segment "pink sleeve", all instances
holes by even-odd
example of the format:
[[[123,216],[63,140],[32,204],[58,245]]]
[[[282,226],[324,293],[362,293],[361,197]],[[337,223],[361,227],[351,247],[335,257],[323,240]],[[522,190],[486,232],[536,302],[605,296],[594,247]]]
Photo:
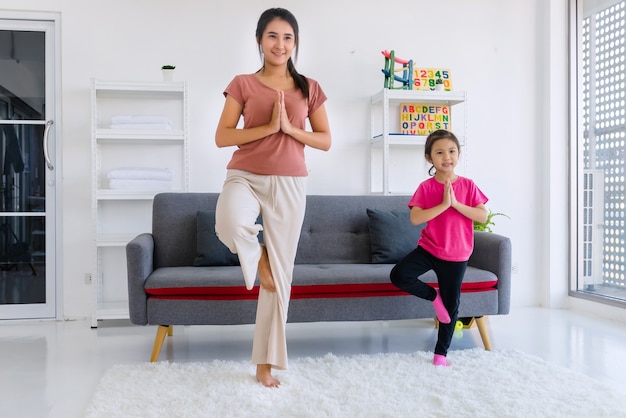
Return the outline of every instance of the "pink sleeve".
[[[419,207],[423,209],[425,208],[425,203],[423,199],[423,183],[421,183],[413,195],[408,204],[409,209],[410,209],[415,206]]]
[[[312,79],[308,79],[309,81],[309,114],[315,113],[314,112],[328,99],[321,87],[316,81]]]
[[[488,199],[484,194],[472,180],[471,196],[469,196],[469,197],[471,201],[468,205],[474,207],[478,206],[478,205],[487,203]]]
[[[225,97],[229,95],[233,97],[239,104],[243,106],[244,102],[242,92],[242,84],[239,76],[236,76],[228,85],[223,93]]]

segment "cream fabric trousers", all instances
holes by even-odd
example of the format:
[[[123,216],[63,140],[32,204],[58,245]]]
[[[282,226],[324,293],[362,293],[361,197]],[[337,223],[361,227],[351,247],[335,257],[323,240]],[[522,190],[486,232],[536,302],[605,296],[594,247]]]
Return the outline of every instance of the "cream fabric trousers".
[[[263,238],[277,292],[269,292],[261,287],[258,301],[252,355],[252,364],[269,364],[278,369],[286,369],[288,365],[285,329],[287,318],[294,264],[299,239],[305,210],[306,198],[306,177],[295,177],[258,175],[239,170],[228,170],[224,185],[216,206],[216,221],[215,230],[220,240],[234,253],[238,254],[247,289],[252,289],[256,280],[258,265],[261,254],[261,248],[258,238],[259,231],[263,230]],[[263,226],[255,222],[261,213]]]

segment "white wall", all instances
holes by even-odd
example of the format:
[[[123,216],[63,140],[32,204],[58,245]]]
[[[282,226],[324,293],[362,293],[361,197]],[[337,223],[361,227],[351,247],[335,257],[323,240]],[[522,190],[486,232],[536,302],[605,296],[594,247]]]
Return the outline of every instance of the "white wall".
[[[468,150],[461,156],[467,160],[467,172],[490,198],[489,209],[508,214],[512,219],[496,218],[495,232],[511,237],[513,245],[513,261],[519,272],[513,276],[513,307],[543,304],[561,307],[566,296],[567,260],[549,258],[551,249],[567,248],[566,199],[549,198],[554,190],[566,189],[567,107],[566,73],[566,56],[552,54],[567,47],[567,14],[567,0],[542,1],[460,0],[400,0],[392,2],[319,0],[315,2],[284,0],[279,6],[290,9],[300,21],[301,46],[297,67],[300,72],[319,81],[330,99],[326,102],[333,135],[333,147],[328,153],[308,150],[309,194],[363,194],[369,192],[368,97],[382,88],[383,49],[394,49],[399,57],[414,59],[417,66],[451,68],[454,88],[468,92]],[[260,65],[253,32],[260,12],[277,4],[269,1],[233,0],[226,2],[139,0],[19,0],[19,10],[50,11],[61,13],[63,184],[63,317],[70,318],[89,317],[92,307],[91,287],[84,283],[84,273],[92,271],[94,255],[91,249],[89,78],[112,80],[161,80],[160,65],[176,64],[176,78],[188,80],[190,95],[190,138],[191,190],[219,192],[232,149],[216,149],[213,133],[224,101],[221,91],[235,74],[256,71]],[[0,0],[0,10],[16,10],[15,1]],[[406,174],[420,179],[425,174],[407,169]]]

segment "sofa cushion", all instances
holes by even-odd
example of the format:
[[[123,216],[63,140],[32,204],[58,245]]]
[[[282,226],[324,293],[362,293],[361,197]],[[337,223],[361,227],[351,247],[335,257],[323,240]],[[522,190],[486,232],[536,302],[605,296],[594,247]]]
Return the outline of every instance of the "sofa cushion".
[[[291,299],[355,297],[400,296],[409,294],[397,288],[388,279],[393,264],[333,264],[303,265],[295,265],[291,294]],[[227,267],[169,267],[156,269],[146,280],[145,291],[152,297],[168,299],[208,300],[243,300],[256,299],[258,295],[258,285],[251,292],[245,288],[240,266]],[[461,289],[463,293],[494,291],[497,284],[497,278],[493,273],[468,266]],[[419,278],[433,287],[438,287],[436,275],[431,270]]]
[[[422,230],[425,224],[414,226],[410,223],[410,212],[407,206],[407,210],[384,210],[367,208],[367,212],[369,219],[369,226],[371,245],[371,251],[372,263],[394,264],[398,262],[411,251],[415,249]]]
[[[197,212],[197,253],[193,265],[196,266],[230,266],[239,265],[239,260],[237,255],[232,253],[219,239],[215,232],[215,211],[211,210],[203,210]]]

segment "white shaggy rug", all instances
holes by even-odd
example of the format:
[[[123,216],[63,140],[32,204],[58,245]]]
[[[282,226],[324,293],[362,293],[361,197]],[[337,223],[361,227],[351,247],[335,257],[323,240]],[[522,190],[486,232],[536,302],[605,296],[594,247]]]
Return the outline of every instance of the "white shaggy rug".
[[[449,352],[450,368],[432,366],[432,353],[360,355],[346,357],[329,354],[321,358],[290,359],[290,370],[273,373],[283,382],[278,389],[263,388],[254,378],[254,367],[247,361],[214,361],[207,363],[176,363],[162,362],[115,366],[106,372],[99,384],[87,412],[89,417],[390,417],[626,417],[626,395],[596,380],[515,350],[491,351],[476,349]]]

